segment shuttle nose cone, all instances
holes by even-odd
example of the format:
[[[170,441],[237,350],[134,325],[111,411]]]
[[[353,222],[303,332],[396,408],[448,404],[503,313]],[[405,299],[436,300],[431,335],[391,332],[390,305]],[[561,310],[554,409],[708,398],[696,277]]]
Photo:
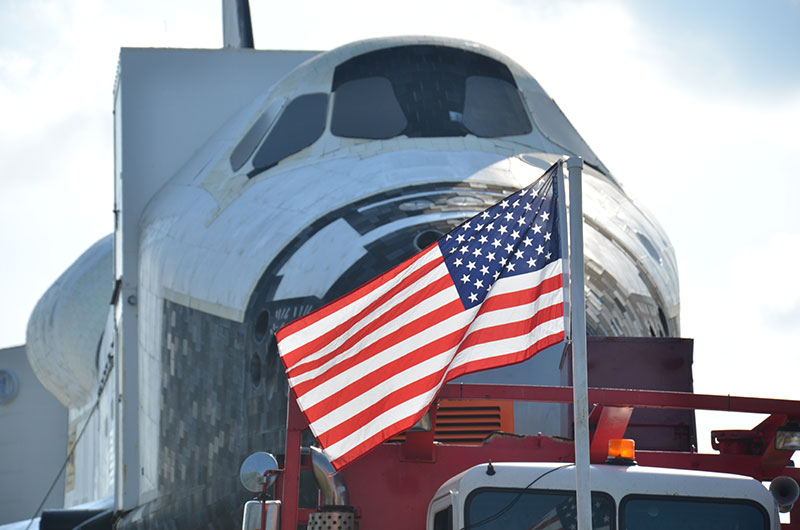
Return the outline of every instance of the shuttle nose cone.
[[[559,156],[546,154],[510,156],[474,150],[447,151],[404,149],[376,154],[362,153],[356,158],[335,159],[269,173],[270,186],[291,186],[295,191],[284,196],[302,193],[304,206],[294,219],[286,218],[286,223],[307,219],[266,268],[259,284],[270,285],[270,292],[257,296],[259,303],[291,304],[293,315],[339,297],[423,249],[466,220],[534,180]],[[587,167],[584,176],[584,192],[587,317],[590,334],[613,336],[673,336],[678,333],[677,274],[672,249],[663,231],[609,178]]]
[[[305,193],[312,194],[314,198],[302,200],[316,211],[316,217],[286,244],[269,266],[262,281],[275,286],[271,300],[313,299],[321,303],[342,295],[430,245],[464,221],[540,176],[542,169],[517,159],[484,152],[404,151],[386,153],[359,160],[357,165],[349,166],[346,160],[323,162],[306,169],[271,174],[269,179],[276,182],[306,180]],[[340,197],[361,197],[353,202],[339,201]]]

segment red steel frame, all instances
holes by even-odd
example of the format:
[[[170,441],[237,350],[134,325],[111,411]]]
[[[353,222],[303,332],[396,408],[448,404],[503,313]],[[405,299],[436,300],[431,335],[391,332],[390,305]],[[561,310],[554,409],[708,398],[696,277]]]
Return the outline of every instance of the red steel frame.
[[[432,432],[408,432],[404,443],[384,443],[346,467],[341,472],[349,490],[351,504],[356,508],[361,528],[391,530],[424,529],[427,506],[439,486],[454,475],[472,466],[489,461],[548,462],[574,462],[573,441],[543,436],[523,436],[500,433],[492,436],[482,445],[450,445],[434,444]],[[719,454],[655,451],[636,451],[636,458],[640,465],[669,468],[733,473],[767,481],[782,475],[791,477],[800,482],[800,468],[788,467],[793,451],[774,450],[775,430],[789,421],[800,421],[800,401],[656,391],[589,388],[589,402],[595,405],[590,417],[591,436],[590,457],[592,463],[604,463],[608,439],[622,437],[634,407],[743,412],[770,414],[767,419],[750,431],[713,431],[712,444]],[[310,510],[298,508],[299,470],[309,464],[301,461],[301,434],[308,426],[292,394],[289,399],[285,463],[276,483],[276,493],[282,501],[281,530],[296,530],[298,524],[306,524]],[[466,384],[445,384],[438,399],[483,399],[562,403],[572,403],[572,387]],[[800,530],[800,502],[790,511],[791,522],[782,526],[786,530]],[[435,402],[429,413],[435,416]]]

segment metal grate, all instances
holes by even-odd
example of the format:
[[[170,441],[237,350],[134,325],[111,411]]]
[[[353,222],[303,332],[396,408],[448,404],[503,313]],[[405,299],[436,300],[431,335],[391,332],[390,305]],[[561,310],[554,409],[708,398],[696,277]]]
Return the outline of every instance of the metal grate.
[[[446,444],[480,444],[492,433],[499,431],[508,432],[513,432],[514,428],[513,409],[513,402],[501,400],[448,400],[444,399],[439,401],[436,417],[435,433],[434,437],[435,441]],[[391,439],[392,442],[400,442],[405,440],[405,433]]]
[[[338,512],[340,511],[324,511],[320,512],[315,512],[310,514],[308,526],[308,530],[358,530],[358,525],[355,519],[355,514],[348,511]]]

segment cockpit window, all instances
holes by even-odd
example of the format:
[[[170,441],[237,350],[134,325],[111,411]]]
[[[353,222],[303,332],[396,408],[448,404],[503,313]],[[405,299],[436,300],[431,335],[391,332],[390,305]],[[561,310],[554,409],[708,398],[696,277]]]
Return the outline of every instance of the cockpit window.
[[[234,171],[238,171],[247,161],[270,127],[274,122],[281,108],[285,102],[285,97],[284,99],[273,102],[255,122],[232,152],[230,159],[231,166]]]
[[[377,139],[387,139],[401,134],[408,126],[408,122],[395,95],[391,82],[386,77],[367,77],[346,82],[339,86],[335,93],[331,126],[331,131],[335,136]]]
[[[403,124],[397,113],[398,106],[405,120],[405,127],[392,136],[403,134],[409,137],[434,137],[463,136],[470,133],[478,136],[493,137],[530,133],[531,126],[513,76],[505,65],[491,58],[464,50],[432,45],[396,47],[373,51],[350,59],[339,65],[334,72],[332,90],[335,94],[332,133],[341,136],[376,139],[384,138]],[[375,125],[385,119],[390,125]],[[338,90],[344,91],[341,99]]]
[[[268,134],[264,142],[258,149],[253,160],[253,170],[249,172],[248,176],[252,177],[276,164],[286,157],[297,152],[314,143],[324,132],[327,113],[328,95],[323,93],[315,93],[298,96],[288,104]]]
[[[531,125],[519,96],[519,92],[514,85],[505,80],[486,76],[471,76],[466,79],[465,98],[463,120],[464,125],[470,133],[480,137],[494,137],[527,134],[532,130]]]

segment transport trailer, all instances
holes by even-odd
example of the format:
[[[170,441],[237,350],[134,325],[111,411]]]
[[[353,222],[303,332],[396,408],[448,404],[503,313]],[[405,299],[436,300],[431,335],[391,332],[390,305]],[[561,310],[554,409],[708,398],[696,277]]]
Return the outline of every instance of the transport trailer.
[[[316,447],[301,447],[307,424],[293,398],[289,400],[286,452],[281,465],[265,452],[253,455],[242,465],[242,480],[251,490],[262,490],[259,499],[246,503],[242,529],[286,530],[327,528],[460,530],[470,528],[514,530],[570,528],[575,519],[574,441],[560,437],[494,432],[477,442],[439,440],[444,424],[436,419],[442,403],[520,401],[571,404],[572,387],[459,384],[446,384],[429,411],[430,422],[381,445],[336,473]],[[800,446],[800,401],[641,390],[590,388],[590,449],[593,528],[654,530],[668,528],[800,529],[800,508],[794,505],[800,493],[800,473],[790,458]],[[767,418],[751,430],[711,431],[712,446],[718,453],[700,454],[692,447],[687,451],[635,449],[635,440],[623,439],[635,409],[709,410],[768,414]],[[317,506],[301,508],[300,481],[312,473],[320,490]],[[789,512],[789,522],[781,525],[779,512]]]

